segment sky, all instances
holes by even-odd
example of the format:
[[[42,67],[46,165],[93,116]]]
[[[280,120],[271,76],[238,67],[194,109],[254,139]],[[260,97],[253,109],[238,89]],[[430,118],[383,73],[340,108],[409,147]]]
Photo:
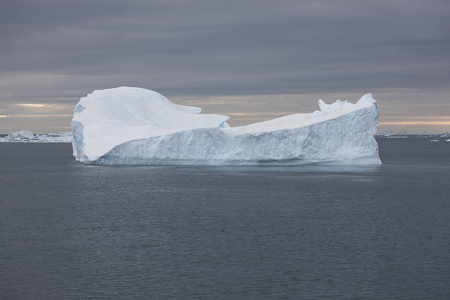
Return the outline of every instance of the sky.
[[[153,1],[77,0],[0,0],[0,134],[25,129],[38,133],[69,131],[74,107],[80,99],[95,90],[123,86],[134,86],[155,90],[178,104],[200,106],[204,113],[229,114],[232,127],[300,112],[305,113],[318,109],[317,100],[322,99],[329,103],[338,99],[356,102],[364,93],[372,92],[380,107],[379,130],[389,129],[395,132],[450,132],[450,0],[380,0],[374,1],[348,0],[278,1],[252,0],[157,0]]]

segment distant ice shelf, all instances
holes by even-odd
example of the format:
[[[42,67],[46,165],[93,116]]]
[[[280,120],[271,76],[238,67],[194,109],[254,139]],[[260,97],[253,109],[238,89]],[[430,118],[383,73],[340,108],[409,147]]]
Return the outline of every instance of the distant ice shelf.
[[[378,106],[371,94],[365,94],[356,104],[338,100],[330,105],[319,99],[319,109],[312,113],[294,114],[266,121],[238,127],[230,127],[227,122],[228,116],[212,114],[200,114],[201,108],[174,104],[159,93],[147,89],[128,87],[120,87],[111,89],[97,90],[81,99],[75,108],[72,121],[73,141],[73,154],[76,160],[88,164],[113,165],[268,165],[277,164],[288,165],[312,163],[365,164],[382,164],[379,158],[377,142],[374,137],[378,127]]]
[[[17,131],[9,133],[6,137],[0,138],[0,142],[11,142],[34,143],[72,143],[72,132],[61,132],[57,133],[39,134],[34,134],[30,131],[26,130],[20,130],[22,131]]]
[[[376,137],[380,138],[397,139],[405,139],[416,138],[427,139],[431,142],[450,141],[450,132],[440,133],[430,133],[426,131],[412,133],[408,133],[404,132],[395,133],[388,129],[387,129],[382,132],[376,133]]]

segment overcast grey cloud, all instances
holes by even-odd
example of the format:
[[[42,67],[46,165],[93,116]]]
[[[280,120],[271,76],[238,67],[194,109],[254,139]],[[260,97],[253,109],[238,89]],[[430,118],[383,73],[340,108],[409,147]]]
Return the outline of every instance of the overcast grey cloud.
[[[97,89],[126,85],[154,89],[180,104],[193,104],[204,107],[206,112],[228,113],[237,124],[278,116],[283,113],[306,112],[313,110],[319,97],[330,101],[338,98],[356,100],[364,93],[373,92],[380,104],[382,126],[407,130],[450,130],[450,25],[450,1],[424,1],[331,1],[170,1],[59,1],[55,0],[43,1],[0,0],[0,117],[0,132],[22,129],[45,131],[69,130],[72,110],[79,98]]]

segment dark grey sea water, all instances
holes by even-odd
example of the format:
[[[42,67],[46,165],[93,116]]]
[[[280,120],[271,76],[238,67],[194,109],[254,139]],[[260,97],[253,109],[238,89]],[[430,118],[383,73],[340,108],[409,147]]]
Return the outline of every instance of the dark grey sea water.
[[[114,167],[86,166],[73,162],[70,144],[0,144],[0,299],[7,299],[198,299],[450,299],[450,142],[430,142],[426,139],[379,139],[382,166],[376,167],[331,166],[271,167]]]

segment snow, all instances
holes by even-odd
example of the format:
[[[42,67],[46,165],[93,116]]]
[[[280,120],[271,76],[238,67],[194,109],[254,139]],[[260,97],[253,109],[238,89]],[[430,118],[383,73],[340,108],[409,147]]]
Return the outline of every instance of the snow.
[[[24,130],[12,132],[7,136],[3,138],[0,138],[0,142],[18,142],[41,143],[72,143],[72,132],[61,132],[57,133],[39,134],[34,134],[30,131]]]
[[[319,110],[312,113],[290,115],[271,120],[238,127],[230,127],[226,122],[230,117],[213,114],[200,114],[201,108],[176,105],[157,92],[140,88],[120,87],[106,90],[97,90],[81,99],[75,108],[72,123],[73,137],[73,154],[78,161],[90,164],[117,165],[125,164],[134,165],[171,165],[184,164],[201,165],[246,164],[254,165],[265,164],[298,164],[320,162],[379,164],[378,146],[374,138],[378,125],[378,106],[371,94],[366,94],[356,104],[339,100],[329,105],[319,99]]]

